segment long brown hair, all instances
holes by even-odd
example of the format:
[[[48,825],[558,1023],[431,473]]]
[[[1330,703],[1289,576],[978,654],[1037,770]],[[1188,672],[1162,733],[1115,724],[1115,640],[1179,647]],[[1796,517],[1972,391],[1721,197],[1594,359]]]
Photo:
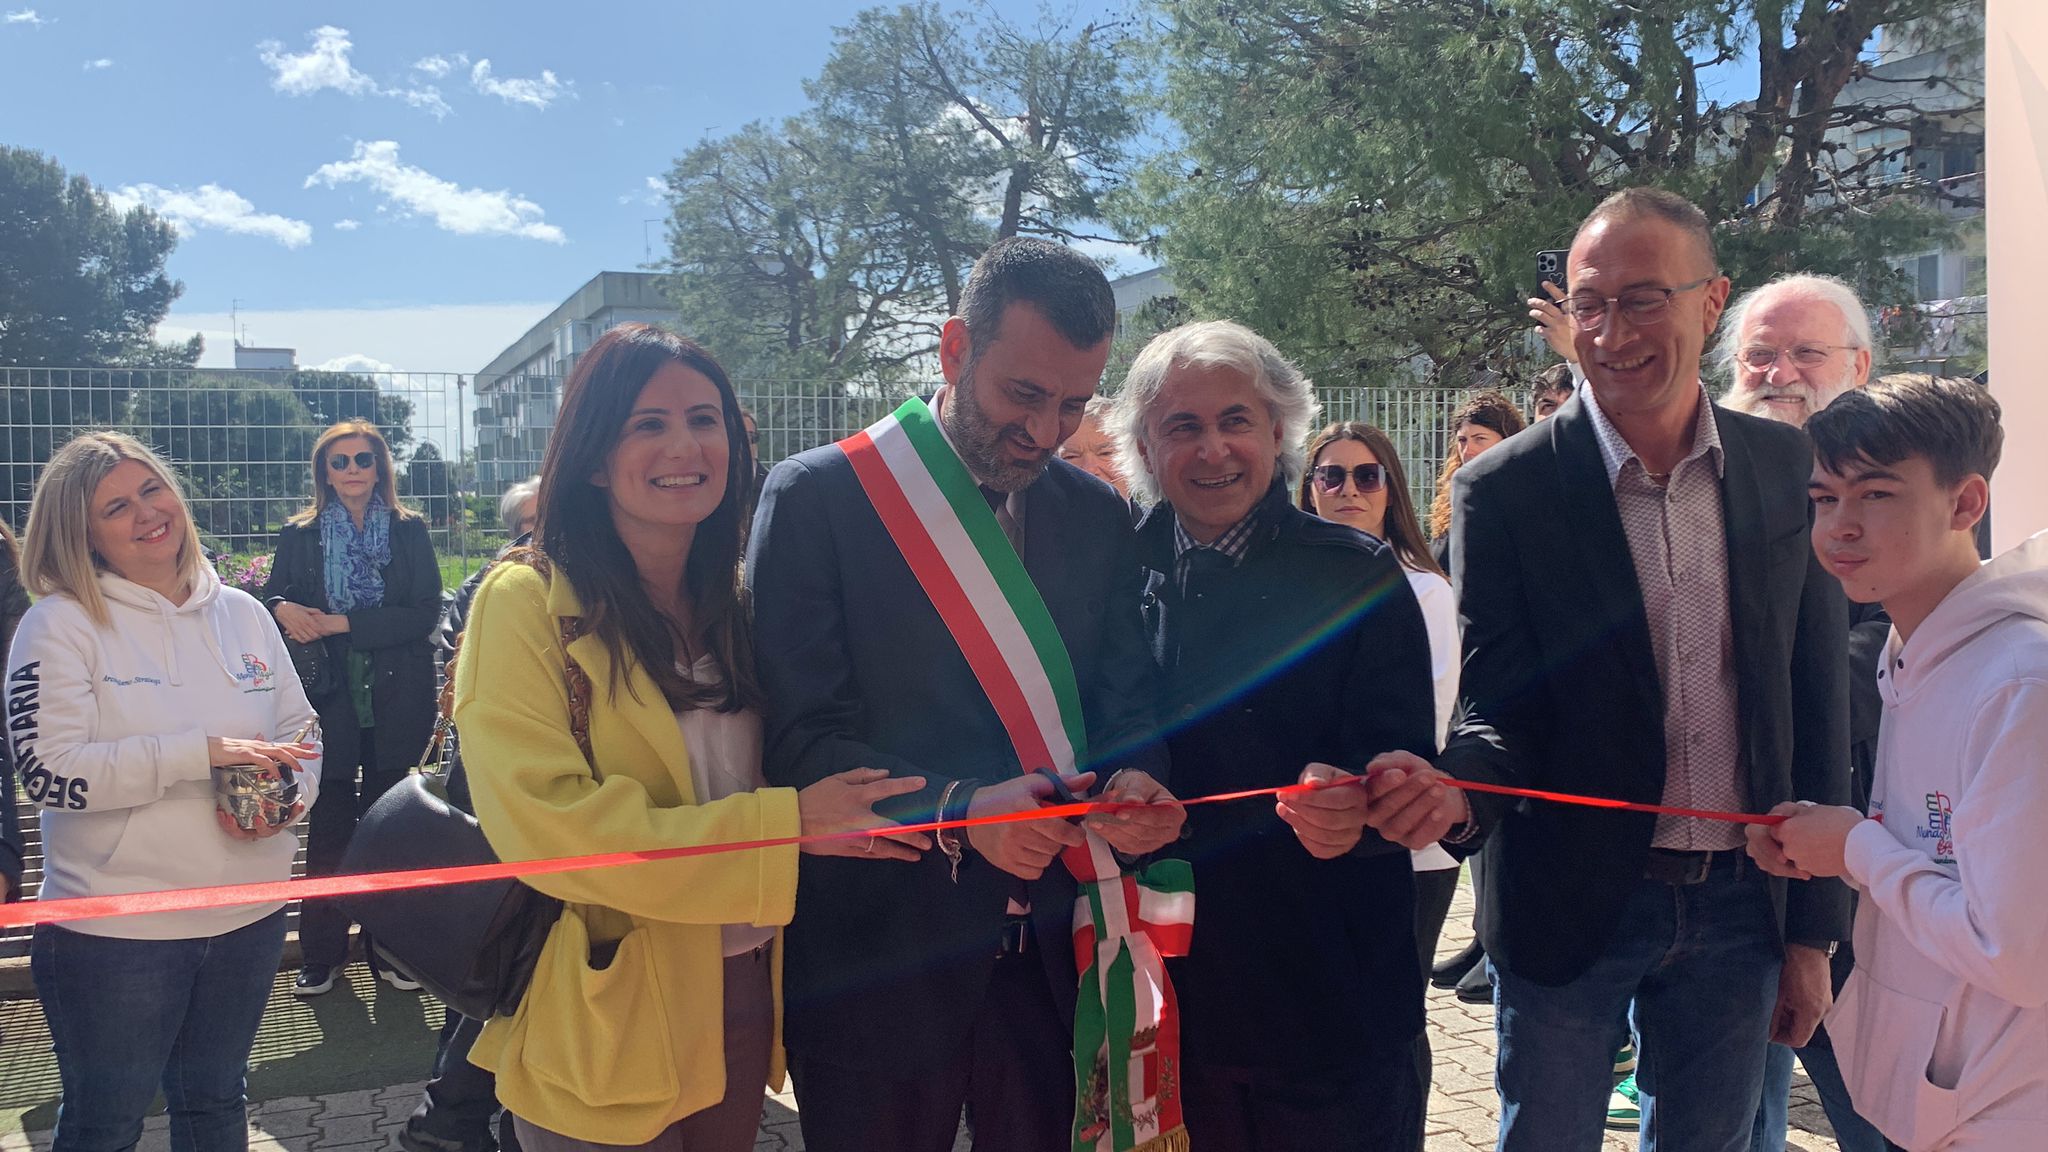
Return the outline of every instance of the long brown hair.
[[[1314,469],[1322,451],[1332,443],[1342,440],[1355,441],[1365,446],[1384,468],[1387,503],[1382,528],[1383,536],[1403,565],[1412,570],[1443,574],[1429,550],[1418,522],[1404,467],[1390,438],[1379,428],[1365,422],[1348,421],[1329,424],[1310,441],[1307,453],[1308,467],[1299,486],[1298,504],[1304,511],[1315,512],[1311,489]]]
[[[1525,429],[1526,421],[1521,412],[1502,394],[1490,390],[1477,393],[1457,410],[1447,427],[1453,440],[1439,475],[1430,510],[1429,526],[1431,538],[1441,538],[1450,531],[1452,514],[1451,493],[1452,479],[1463,463],[1455,442],[1455,432],[1464,424],[1471,423],[1490,430],[1505,439]]]
[[[569,578],[583,607],[585,624],[604,643],[612,661],[608,689],[614,697],[630,653],[661,690],[672,709],[711,707],[723,713],[757,705],[761,698],[753,662],[749,612],[740,578],[744,518],[754,467],[736,394],[722,366],[699,344],[654,325],[635,323],[614,326],[585,352],[563,387],[561,405],[542,463],[534,539],[539,565]],[[719,391],[729,451],[724,495],[718,507],[696,528],[683,576],[683,593],[724,682],[716,685],[699,684],[677,668],[677,624],[659,611],[640,581],[636,562],[617,531],[606,491],[590,481],[604,470],[643,388],[662,366],[676,362],[709,378]]]
[[[311,452],[314,482],[313,503],[288,519],[288,524],[303,525],[314,523],[336,497],[329,482],[327,461],[333,445],[346,438],[362,437],[368,440],[376,457],[377,477],[376,491],[398,519],[416,519],[418,513],[402,505],[396,495],[394,470],[389,446],[379,429],[373,423],[360,419],[350,419],[332,425],[318,438]]]

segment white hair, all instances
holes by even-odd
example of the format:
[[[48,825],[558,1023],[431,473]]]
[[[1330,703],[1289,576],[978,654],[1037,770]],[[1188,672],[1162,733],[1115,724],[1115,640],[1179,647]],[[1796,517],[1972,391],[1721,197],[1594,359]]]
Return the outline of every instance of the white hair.
[[[1278,475],[1290,489],[1298,483],[1306,468],[1305,442],[1323,407],[1314,394],[1312,381],[1270,342],[1242,324],[1230,321],[1204,321],[1186,324],[1154,337],[1134,359],[1113,409],[1105,421],[1105,430],[1116,444],[1120,468],[1140,501],[1156,504],[1160,497],[1159,485],[1140,452],[1144,422],[1172,370],[1183,367],[1207,366],[1232,368],[1250,379],[1259,398],[1264,401],[1279,430]]]
[[[500,524],[507,529],[512,528],[524,504],[537,498],[541,482],[540,476],[534,476],[514,484],[507,488],[499,500],[498,511]]]
[[[1788,297],[1799,296],[1831,303],[1842,316],[1847,333],[1846,343],[1857,349],[1873,350],[1873,339],[1868,311],[1850,285],[1835,276],[1809,273],[1794,273],[1780,276],[1738,298],[1725,312],[1720,327],[1721,337],[1714,351],[1714,364],[1725,380],[1736,381],[1739,354],[1746,341],[1744,330],[1753,311],[1769,302]]]

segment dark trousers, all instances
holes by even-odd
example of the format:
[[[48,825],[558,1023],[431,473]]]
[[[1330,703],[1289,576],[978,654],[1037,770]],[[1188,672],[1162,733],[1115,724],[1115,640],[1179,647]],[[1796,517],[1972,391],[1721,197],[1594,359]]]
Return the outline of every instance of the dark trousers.
[[[432,1079],[426,1084],[422,1100],[408,1120],[408,1128],[473,1151],[490,1148],[494,1141],[502,1152],[517,1152],[517,1144],[508,1118],[500,1124],[501,1108],[495,1093],[495,1075],[469,1062],[468,1056],[483,1023],[449,1010],[439,1038]]]
[[[1362,1064],[1335,1069],[1238,1069],[1190,1063],[1184,1065],[1184,1111],[1190,1146],[1203,1152],[1378,1152],[1415,1147],[1422,1125],[1423,1096],[1412,1042],[1368,1044],[1361,1042]]]
[[[1040,957],[1032,953],[1001,957],[968,1040],[939,1063],[937,1071],[915,1078],[897,1078],[881,1067],[889,1062],[890,1050],[878,1045],[874,1067],[848,1067],[805,1058],[799,1051],[788,1054],[805,1145],[813,1152],[950,1152],[965,1108],[976,1152],[1068,1152],[1075,1095],[1070,1033],[1059,1015]],[[896,1042],[911,1045],[928,1043],[920,1037],[905,1037]]]
[[[310,877],[336,874],[362,811],[404,777],[408,766],[380,765],[375,738],[376,729],[339,726],[325,731],[320,791],[308,820],[306,873]],[[315,900],[302,905],[299,929],[303,964],[339,966],[346,962],[350,920],[333,900]]]
[[[58,1152],[122,1152],[133,1149],[142,1135],[144,1119],[161,1087],[169,1113],[169,1144],[173,1152],[243,1152],[247,1148],[246,1073],[251,1049],[284,946],[284,914],[281,910],[244,927],[212,937],[161,940],[95,936],[47,923],[34,929],[30,971],[48,1023],[61,1084],[61,1099],[52,1148]]]

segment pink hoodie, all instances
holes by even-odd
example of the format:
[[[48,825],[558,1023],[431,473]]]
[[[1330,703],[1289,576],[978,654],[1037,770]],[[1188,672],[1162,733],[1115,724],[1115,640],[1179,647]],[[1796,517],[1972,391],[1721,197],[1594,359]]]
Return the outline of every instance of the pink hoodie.
[[[1854,829],[1845,846],[1846,876],[1862,893],[1854,930],[1856,969],[1826,1023],[1856,1108],[1889,1138],[1911,1151],[2048,1148],[2048,531],[1984,565],[1949,594],[1904,645],[1894,631],[1877,677],[1885,703],[1872,798],[1872,819]]]

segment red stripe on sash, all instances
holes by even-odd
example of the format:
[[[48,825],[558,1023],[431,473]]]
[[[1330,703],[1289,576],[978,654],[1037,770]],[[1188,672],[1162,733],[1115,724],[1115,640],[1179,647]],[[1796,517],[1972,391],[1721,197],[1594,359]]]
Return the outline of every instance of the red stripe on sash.
[[[839,443],[886,530],[944,622],[997,713],[1020,758],[1020,766],[1026,771],[1053,764],[1052,756],[1018,682],[959,581],[949,567],[866,430]]]

